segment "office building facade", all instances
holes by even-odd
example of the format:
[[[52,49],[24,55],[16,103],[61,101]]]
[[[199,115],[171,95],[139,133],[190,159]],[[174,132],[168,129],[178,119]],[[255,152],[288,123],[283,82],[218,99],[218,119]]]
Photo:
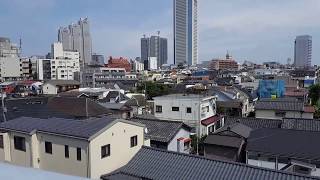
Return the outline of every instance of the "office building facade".
[[[70,26],[65,27],[61,27],[58,31],[58,41],[62,43],[65,51],[75,51],[79,52],[80,56],[80,61],[81,67],[83,67],[91,63],[92,53],[92,41],[90,32],[89,21],[86,17],[85,19],[80,19],[77,23],[69,25]]]
[[[297,36],[295,40],[294,60],[294,67],[297,68],[306,68],[311,67],[312,53],[312,37],[308,35],[303,35],[301,36]]]
[[[198,29],[197,25],[198,7],[198,0],[174,0],[174,58],[174,63],[177,65],[183,65],[185,64],[190,65],[194,65],[198,63]]]
[[[149,70],[150,69],[149,64],[150,64],[149,61],[150,57],[156,57],[157,59],[157,69],[161,67],[163,64],[167,64],[168,55],[167,46],[167,39],[165,38],[163,38],[158,35],[158,36],[145,37],[141,38],[141,59],[144,63],[144,66],[145,70]]]

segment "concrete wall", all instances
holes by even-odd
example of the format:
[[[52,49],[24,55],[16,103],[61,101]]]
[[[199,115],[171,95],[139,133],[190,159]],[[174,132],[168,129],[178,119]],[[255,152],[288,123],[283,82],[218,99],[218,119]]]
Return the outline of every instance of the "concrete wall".
[[[20,69],[21,69],[20,64],[20,59],[18,57],[12,56],[14,57],[0,57],[0,64],[1,74],[1,78],[12,77],[20,77],[21,74]]]
[[[109,173],[123,166],[128,163],[131,159],[139,150],[144,143],[144,128],[121,122],[115,124],[105,132],[101,134],[90,142],[90,178],[99,178],[103,174]],[[110,144],[110,156],[101,159],[101,147]],[[138,139],[138,145],[134,147],[130,148],[130,137],[134,136],[137,135]]]
[[[39,167],[44,170],[52,171],[60,173],[78,176],[87,177],[88,173],[88,142],[83,140],[52,135],[40,133],[39,132],[37,136],[39,147],[39,156],[40,160]],[[52,143],[52,154],[45,153],[45,141]],[[77,161],[77,147],[81,148],[81,161]],[[65,158],[65,145],[69,145],[69,158]],[[97,153],[99,152],[94,152]]]
[[[51,84],[46,83],[46,84],[43,85],[43,94],[57,94],[57,90],[56,86],[55,86]]]
[[[190,136],[190,132],[185,130],[186,129],[182,129],[182,127],[179,131],[171,141],[168,145],[168,146],[167,150],[171,151],[175,151],[178,152],[178,144],[177,139],[181,138],[181,137],[185,138],[189,138]],[[180,152],[187,153],[189,153],[189,150],[180,149]]]

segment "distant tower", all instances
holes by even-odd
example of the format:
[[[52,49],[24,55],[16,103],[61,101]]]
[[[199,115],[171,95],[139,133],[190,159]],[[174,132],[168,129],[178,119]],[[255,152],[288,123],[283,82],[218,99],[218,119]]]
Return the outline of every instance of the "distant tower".
[[[89,21],[87,18],[82,18],[76,23],[71,24],[67,27],[63,27],[59,28],[58,33],[58,41],[62,43],[63,45],[63,49],[66,50],[71,50],[76,51],[80,53],[80,60],[81,68],[90,63],[92,59],[92,41],[90,32]]]
[[[291,65],[292,61],[291,58],[288,58],[287,61],[287,65]]]
[[[197,18],[198,14],[198,0],[174,0],[174,39],[174,62],[176,65],[185,64],[190,65],[194,65],[198,63],[198,22]]]
[[[301,36],[297,36],[295,40],[294,59],[294,67],[299,68],[307,68],[311,67],[312,53],[312,37],[309,35],[303,35]]]

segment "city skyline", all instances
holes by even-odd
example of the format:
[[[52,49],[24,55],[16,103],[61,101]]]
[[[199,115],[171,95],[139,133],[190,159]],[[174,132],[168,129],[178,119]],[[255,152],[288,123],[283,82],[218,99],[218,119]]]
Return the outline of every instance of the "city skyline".
[[[60,26],[65,26],[83,17],[89,17],[93,44],[93,52],[109,56],[124,56],[132,58],[140,55],[140,37],[144,34],[151,35],[160,29],[162,37],[168,38],[168,62],[173,64],[173,0],[160,1],[156,0],[141,0],[133,2],[129,0],[111,0],[107,2],[99,1],[70,1],[66,2],[53,0],[43,1],[35,0],[28,2],[17,0],[11,1],[5,0],[0,3],[0,22],[6,24],[1,31],[2,36],[9,37],[12,42],[18,43],[18,38],[22,38],[23,56],[36,55],[44,55],[50,51],[50,43],[57,41],[56,32]],[[252,2],[247,7],[247,0],[225,2],[221,1],[203,0],[199,4],[199,61],[205,61],[217,57],[223,57],[228,50],[235,59],[240,61],[251,60],[256,62],[269,61],[278,61],[285,64],[288,57],[294,60],[294,40],[297,35],[310,34],[313,38],[313,45],[312,64],[319,64],[320,52],[316,51],[320,46],[320,24],[315,23],[320,13],[320,2],[315,0],[306,1],[276,1]]]

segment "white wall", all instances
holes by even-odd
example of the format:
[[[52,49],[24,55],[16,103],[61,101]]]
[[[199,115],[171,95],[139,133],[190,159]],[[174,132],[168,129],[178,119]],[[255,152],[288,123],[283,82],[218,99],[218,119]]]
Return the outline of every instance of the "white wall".
[[[215,100],[213,100],[214,102],[214,106],[210,105],[209,100],[215,99],[213,97],[208,99],[204,99],[190,98],[191,99],[185,98],[177,98],[170,96],[165,96],[163,97],[155,97],[154,99],[154,103],[155,117],[159,118],[160,119],[164,119],[176,121],[182,121],[187,124],[193,127],[198,126],[200,125],[200,121],[206,119],[215,115],[216,113]],[[157,113],[156,110],[156,106],[162,106],[162,113]],[[172,111],[172,107],[179,107],[179,111]],[[187,107],[191,107],[191,113],[187,113]],[[209,106],[209,112],[207,112],[207,106]],[[200,104],[201,102],[200,107],[199,106],[199,102]]]
[[[176,151],[176,152],[178,151],[177,146],[178,148],[178,143],[177,139],[181,138],[181,137],[185,138],[189,138],[190,136],[190,132],[186,131],[185,129],[181,128],[179,131],[171,141],[168,145],[168,146],[167,150],[172,151]],[[188,153],[188,151],[179,151],[182,152]],[[181,150],[183,150],[182,148]]]
[[[256,110],[255,113],[256,118],[260,118],[275,119],[281,119],[284,117],[276,116],[275,111],[276,110]],[[302,113],[299,111],[286,111],[285,119],[286,118],[302,118],[313,119],[313,113]]]
[[[43,94],[57,94],[57,90],[56,86],[53,85],[48,83],[45,83],[43,86]]]

